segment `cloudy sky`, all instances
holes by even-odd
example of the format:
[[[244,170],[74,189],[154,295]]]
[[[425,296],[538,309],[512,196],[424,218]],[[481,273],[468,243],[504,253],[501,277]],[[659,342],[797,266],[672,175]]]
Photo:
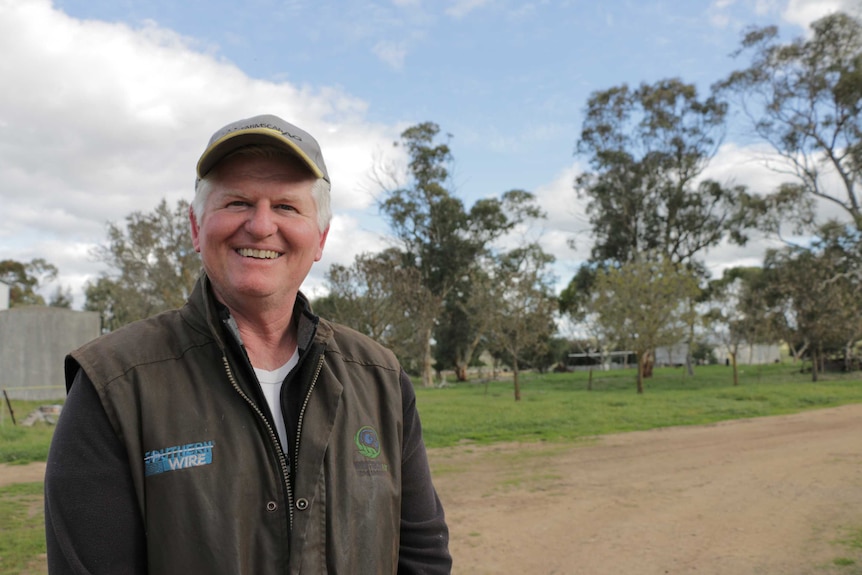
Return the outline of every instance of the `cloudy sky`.
[[[538,232],[546,249],[557,257],[556,272],[564,286],[591,247],[585,218],[571,186],[584,160],[573,155],[587,99],[593,91],[674,77],[696,84],[704,94],[711,83],[744,64],[730,57],[747,25],[778,24],[786,38],[802,35],[811,21],[833,10],[858,10],[858,0],[532,0],[247,0],[241,3],[219,0],[0,0],[0,200],[4,215],[0,229],[0,259],[44,258],[60,268],[60,284],[73,288],[76,309],[83,304],[82,286],[103,269],[91,256],[92,248],[106,240],[106,222],[122,222],[131,211],[150,211],[162,200],[191,199],[196,160],[212,132],[233,119],[272,112],[305,128],[320,140],[333,182],[334,218],[324,259],[313,270],[305,288],[313,293],[323,288],[322,276],[331,263],[349,264],[357,253],[387,246],[386,228],[377,211],[375,169],[404,161],[392,144],[405,127],[430,120],[451,136],[456,192],[468,203],[515,188],[536,192],[550,217]],[[777,178],[752,161],[744,145],[731,134],[710,169],[710,176],[768,191]],[[718,248],[707,256],[715,272],[732,263],[759,263],[763,242],[742,249]],[[577,250],[566,244],[574,236]]]

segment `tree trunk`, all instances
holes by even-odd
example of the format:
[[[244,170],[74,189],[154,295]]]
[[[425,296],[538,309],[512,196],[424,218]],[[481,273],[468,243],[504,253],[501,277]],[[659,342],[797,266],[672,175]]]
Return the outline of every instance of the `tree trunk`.
[[[465,352],[464,358],[459,359],[456,363],[457,364],[456,375],[459,381],[464,382],[468,381],[468,376],[467,371],[474,353],[479,344],[481,343],[482,339],[481,334],[472,341]]]
[[[515,401],[520,401],[521,398],[519,380],[519,371],[517,358],[515,357],[513,360],[513,367],[512,365],[513,373],[514,391],[514,395]]]
[[[643,394],[643,373],[646,368],[647,361],[648,361],[649,352],[638,353],[638,362],[637,377],[636,381],[637,385],[637,394]]]
[[[686,364],[687,374],[690,376],[694,376],[693,358],[693,349],[695,337],[694,329],[695,329],[694,323],[693,321],[689,323],[689,334],[686,355]],[[693,298],[689,298],[689,305],[690,311],[693,311],[694,305]]]
[[[819,378],[818,374],[819,364],[819,351],[812,350],[812,381],[817,382]]]
[[[463,363],[457,363],[455,370],[455,374],[457,381],[462,382],[466,382],[468,378],[467,375],[467,366]]]
[[[809,342],[805,341],[802,346],[798,349],[791,345],[789,345],[790,350],[792,354],[794,364],[801,359],[802,354],[808,349]]]
[[[739,380],[738,371],[737,356],[736,352],[730,352],[733,375],[733,385],[738,387]]]
[[[653,369],[655,361],[653,352],[645,352],[642,365],[643,365],[641,372],[644,379],[652,377],[653,373]]]
[[[428,388],[433,387],[432,366],[431,341],[431,328],[426,328],[424,336],[424,354],[423,361],[422,382],[424,387]]]

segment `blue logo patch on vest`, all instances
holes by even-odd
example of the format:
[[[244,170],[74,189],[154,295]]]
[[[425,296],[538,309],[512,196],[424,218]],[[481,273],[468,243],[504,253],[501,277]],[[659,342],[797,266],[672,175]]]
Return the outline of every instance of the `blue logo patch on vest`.
[[[145,452],[144,462],[145,466],[145,476],[150,476],[177,470],[212,464],[214,441],[204,441],[169,447]]]

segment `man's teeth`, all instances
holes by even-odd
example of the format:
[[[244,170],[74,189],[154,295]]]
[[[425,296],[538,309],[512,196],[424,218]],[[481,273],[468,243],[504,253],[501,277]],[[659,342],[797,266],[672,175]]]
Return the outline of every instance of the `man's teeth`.
[[[279,256],[278,252],[270,250],[261,250],[255,249],[243,248],[238,250],[239,254],[244,257],[249,257],[261,259],[274,259]]]

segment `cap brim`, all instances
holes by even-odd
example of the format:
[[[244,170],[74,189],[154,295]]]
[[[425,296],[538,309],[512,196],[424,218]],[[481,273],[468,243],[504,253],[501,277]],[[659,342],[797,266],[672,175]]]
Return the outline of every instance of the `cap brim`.
[[[306,153],[294,142],[277,131],[266,128],[253,128],[229,133],[211,144],[199,159],[197,166],[197,178],[202,178],[214,168],[216,164],[232,151],[248,145],[261,144],[275,145],[283,148],[299,158],[310,170],[316,177],[326,179],[326,175]]]

